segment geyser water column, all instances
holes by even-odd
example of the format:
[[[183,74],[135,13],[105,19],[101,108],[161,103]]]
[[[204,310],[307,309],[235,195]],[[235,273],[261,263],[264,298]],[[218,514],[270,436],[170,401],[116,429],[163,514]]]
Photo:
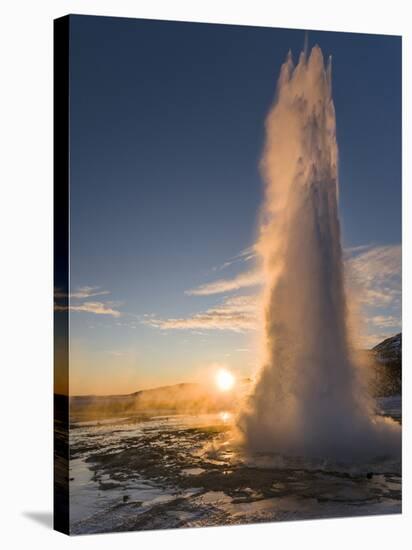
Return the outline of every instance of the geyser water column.
[[[272,451],[288,455],[339,457],[391,452],[399,448],[399,428],[394,422],[373,418],[373,405],[363,392],[349,345],[338,206],[338,152],[331,82],[331,61],[325,70],[321,49],[316,45],[308,56],[303,51],[295,68],[290,52],[280,71],[275,102],[266,120],[266,141],[261,166],[265,182],[265,198],[262,212],[258,248],[262,260],[265,277],[265,359],[254,392],[239,419],[239,425],[248,449],[256,451]]]

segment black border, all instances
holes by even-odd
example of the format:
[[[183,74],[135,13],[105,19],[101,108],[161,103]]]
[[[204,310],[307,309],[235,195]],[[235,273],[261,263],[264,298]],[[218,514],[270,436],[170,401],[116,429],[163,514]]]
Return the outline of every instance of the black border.
[[[53,505],[54,513],[53,529],[69,535],[70,527],[69,500],[69,396],[68,370],[69,314],[68,310],[69,300],[69,53],[70,15],[54,20],[54,59],[53,63],[54,75],[54,166],[53,174],[54,180],[54,287],[58,294],[59,309],[54,311],[54,501]]]

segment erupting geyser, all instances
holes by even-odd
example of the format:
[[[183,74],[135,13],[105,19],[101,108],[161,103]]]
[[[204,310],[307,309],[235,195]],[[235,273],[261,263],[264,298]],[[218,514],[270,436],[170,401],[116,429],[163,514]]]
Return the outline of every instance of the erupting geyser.
[[[338,209],[338,153],[331,85],[331,60],[325,68],[321,49],[316,45],[308,56],[303,51],[295,67],[290,52],[281,69],[275,102],[266,120],[266,141],[262,161],[262,171],[266,185],[258,248],[262,260],[265,277],[265,355],[264,364],[246,410],[240,415],[239,424],[247,447],[253,451],[268,451],[289,455],[349,458],[356,456],[392,455],[400,452],[400,427],[392,421],[374,416],[374,405],[362,389],[356,364],[350,351]]]

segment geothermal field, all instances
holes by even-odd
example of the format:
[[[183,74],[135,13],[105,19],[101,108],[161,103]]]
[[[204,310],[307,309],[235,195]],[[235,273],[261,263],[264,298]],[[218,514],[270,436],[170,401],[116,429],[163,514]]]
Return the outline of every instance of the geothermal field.
[[[128,530],[223,525],[258,522],[399,513],[401,509],[401,411],[400,376],[372,392],[369,373],[354,348],[352,311],[356,297],[346,285],[338,204],[338,148],[332,86],[332,60],[325,62],[320,48],[316,46],[310,51],[303,51],[295,65],[290,53],[280,70],[275,99],[266,119],[261,171],[264,182],[264,196],[260,214],[256,250],[263,274],[261,364],[254,379],[234,379],[228,371],[217,372],[216,388],[184,384],[126,395],[102,397],[72,397],[70,403],[70,523],[73,534]],[[378,359],[374,370],[381,376],[388,358]],[[400,356],[400,334],[390,343]]]
[[[97,421],[74,421],[71,426],[70,494],[72,534],[79,534],[146,529],[240,524],[262,522],[401,513],[401,472],[399,460],[383,456],[351,463],[323,458],[292,457],[270,452],[247,454],[232,437],[234,414],[224,411],[210,414],[139,414]],[[380,414],[391,415],[399,421],[401,397],[379,398]]]

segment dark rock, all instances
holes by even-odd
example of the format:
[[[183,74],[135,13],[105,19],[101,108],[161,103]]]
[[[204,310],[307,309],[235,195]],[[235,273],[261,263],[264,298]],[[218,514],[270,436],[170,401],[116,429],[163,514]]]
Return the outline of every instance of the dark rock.
[[[402,390],[402,334],[400,333],[392,337],[386,339],[370,350],[366,352],[366,359],[369,366],[369,378],[371,393],[376,397],[384,397],[401,394]]]

